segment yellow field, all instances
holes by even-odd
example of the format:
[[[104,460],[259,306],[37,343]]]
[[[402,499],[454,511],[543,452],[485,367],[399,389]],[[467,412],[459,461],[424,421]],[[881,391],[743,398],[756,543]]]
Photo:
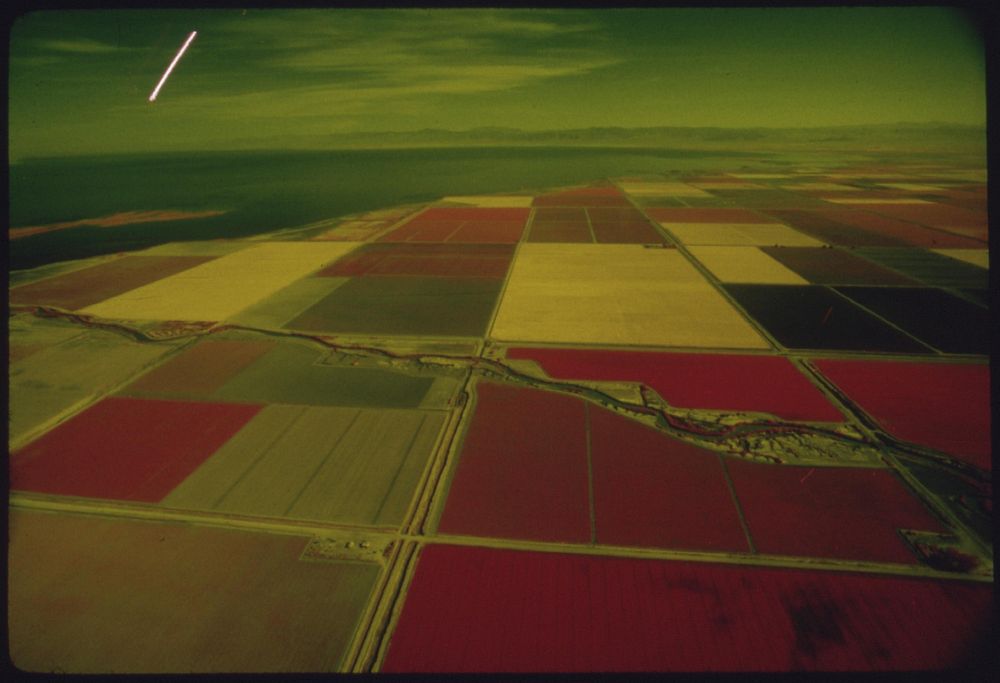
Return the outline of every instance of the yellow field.
[[[987,269],[989,268],[989,252],[987,248],[981,249],[931,249],[936,253],[963,261],[967,263]]]
[[[686,245],[753,246],[822,246],[822,242],[782,224],[772,223],[763,224],[719,223],[678,223],[660,222],[661,225]]]
[[[796,285],[809,284],[807,281],[756,247],[704,246],[693,246],[688,250],[722,282],[727,283],[772,284],[792,284]]]
[[[437,411],[403,410],[362,410],[340,407],[273,405],[266,408],[162,501],[165,506],[367,525],[397,525],[402,521],[415,487],[443,423],[444,413]]]
[[[83,313],[112,318],[130,319],[219,321],[226,319],[329,263],[358,246],[353,242],[275,242],[261,244],[222,257],[83,309]]]
[[[252,246],[254,244],[246,241],[226,240],[206,240],[190,242],[173,242],[159,245],[136,253],[145,256],[221,256],[230,254]]]
[[[671,249],[648,249],[638,245],[558,244],[521,244],[490,336],[498,340],[632,345],[699,346],[718,348],[768,348],[768,344],[679,251]]]

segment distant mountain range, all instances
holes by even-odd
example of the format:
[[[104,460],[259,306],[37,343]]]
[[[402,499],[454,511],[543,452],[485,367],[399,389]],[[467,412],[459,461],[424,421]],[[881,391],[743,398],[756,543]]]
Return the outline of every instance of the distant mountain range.
[[[326,136],[304,136],[300,139],[286,137],[272,141],[283,146],[321,148],[378,148],[476,146],[596,146],[697,148],[701,149],[722,148],[760,149],[812,147],[863,149],[947,149],[966,152],[985,151],[986,137],[985,127],[944,123],[903,123],[800,128],[648,127],[644,128],[598,127],[557,130],[530,131],[504,127],[480,127],[459,131],[432,128],[402,132],[367,132],[333,133]]]

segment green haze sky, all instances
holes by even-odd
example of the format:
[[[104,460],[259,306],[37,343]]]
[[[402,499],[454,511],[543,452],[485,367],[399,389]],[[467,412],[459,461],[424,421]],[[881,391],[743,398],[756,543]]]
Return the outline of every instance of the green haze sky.
[[[506,126],[532,130],[603,126],[646,127],[655,126],[786,127],[933,121],[985,125],[985,67],[981,35],[965,15],[948,8],[828,8],[527,10],[146,10],[38,12],[21,17],[10,30],[9,145],[12,158],[69,154],[281,147],[281,140],[345,132]],[[191,30],[199,34],[153,104],[146,98]]]

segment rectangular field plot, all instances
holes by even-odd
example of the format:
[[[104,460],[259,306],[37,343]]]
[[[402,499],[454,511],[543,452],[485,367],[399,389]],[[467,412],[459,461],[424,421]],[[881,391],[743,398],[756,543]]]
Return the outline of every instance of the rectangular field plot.
[[[806,280],[757,247],[705,246],[691,246],[688,251],[722,282],[761,284],[807,284]]]
[[[254,246],[219,258],[181,273],[138,288],[84,309],[85,313],[105,317],[131,319],[214,321],[225,320],[350,251],[357,245],[353,243],[325,242],[274,242]]]
[[[849,216],[861,212],[842,211],[770,210],[767,214],[785,223],[799,231],[815,238],[824,243],[841,246],[888,246],[906,246],[911,244],[901,237],[852,225],[845,222]],[[908,228],[905,233],[910,234]]]
[[[290,320],[346,282],[348,278],[338,277],[307,277],[296,281],[272,295],[245,309],[231,318],[229,322],[240,325],[263,329],[275,329],[281,327]]]
[[[213,256],[167,255],[133,256],[129,255],[92,266],[9,289],[9,301],[12,305],[23,304],[51,305],[71,310],[78,310],[211,261]]]
[[[96,330],[87,330],[59,344],[37,350],[9,368],[9,444],[15,447],[51,420],[58,419],[61,414],[108,392],[143,369],[152,365],[176,347],[175,343],[157,344],[139,344],[115,333]],[[15,342],[19,335],[12,331],[11,340]]]
[[[444,207],[438,206],[428,208],[395,230],[379,239],[385,242],[440,242],[512,244],[519,241],[530,213],[530,207]]]
[[[691,198],[687,198],[683,200],[681,198],[656,195],[640,195],[631,197],[632,202],[637,206],[642,207],[647,211],[651,208],[678,207],[687,207],[689,203],[696,201]],[[713,206],[726,206],[735,205],[735,201],[729,200],[721,201],[717,203],[713,203]],[[697,200],[704,202],[705,200]]]
[[[856,253],[873,262],[905,274],[927,285],[942,287],[963,288],[987,288],[989,280],[988,270],[962,261],[947,257],[929,250],[896,248],[859,248]]]
[[[567,191],[544,194],[535,197],[532,204],[535,207],[632,207],[627,197],[615,188],[594,188],[595,191]]]
[[[532,195],[475,195],[473,196],[448,196],[443,198],[441,202],[447,204],[456,204],[487,208],[501,208],[530,207],[533,199]]]
[[[554,245],[525,243],[520,247],[490,336],[497,340],[748,348],[769,348],[766,342],[700,273],[675,249],[649,249],[634,245]]]
[[[712,195],[716,198],[737,201],[739,206],[752,209],[789,208],[804,208],[830,206],[827,202],[804,192],[794,192],[770,188],[758,190],[740,190],[721,189],[712,191]],[[692,198],[691,203],[697,202],[699,198]]]
[[[969,651],[988,642],[993,588],[987,585],[856,574],[450,546],[432,544],[423,549],[381,671],[386,672],[637,672],[917,670],[964,666]]]
[[[767,217],[752,210],[739,208],[687,208],[653,207],[646,209],[646,213],[649,217],[662,223],[700,223],[733,224],[740,223],[759,224],[768,222]]]
[[[275,342],[261,341],[257,342],[209,339],[198,342],[128,385],[121,393],[133,396],[146,396],[166,398],[207,398],[218,390],[230,379],[276,346]]]
[[[260,406],[248,404],[194,403],[110,397],[92,406],[15,452],[11,458],[11,489],[52,494],[156,502],[160,500],[230,438],[259,411]]]
[[[991,468],[990,427],[990,386],[988,365],[960,365],[880,361],[823,359],[810,362],[893,436],[937,449],[987,470]]]
[[[10,657],[17,666],[29,671],[62,671],[68,673],[201,673],[336,671],[341,662],[379,572],[378,564],[346,561],[304,562],[299,559],[308,538],[186,525],[12,511],[10,527],[9,572]]]
[[[660,224],[672,235],[686,245],[753,246],[822,246],[822,242],[782,224],[772,223],[751,224],[743,223],[728,224],[724,223],[669,223],[661,221]]]
[[[933,353],[930,348],[858,307],[845,298],[824,287],[818,286],[795,286],[727,284],[724,289],[781,344],[790,349],[832,349],[913,353]]]
[[[955,296],[941,289],[922,288],[891,289],[871,287],[838,287],[837,291],[932,347],[945,353],[968,354],[988,354],[990,350],[990,317],[988,309]]]
[[[8,354],[9,366],[27,358],[34,354],[57,345],[72,338],[86,334],[86,330],[73,326],[68,326],[64,328],[54,327],[43,332],[29,328],[14,329],[13,319],[9,330],[8,345]]]
[[[621,189],[630,195],[655,195],[685,197],[700,197],[711,196],[708,192],[683,182],[660,182],[652,181],[646,182],[632,181],[620,182]]]
[[[917,560],[898,533],[898,528],[942,532],[946,529],[904,486],[891,471],[882,469],[818,468],[763,464],[726,456],[727,466],[750,533],[758,552],[767,554],[807,556],[915,564]]]
[[[320,228],[333,225],[332,229],[318,234],[313,233],[309,239],[319,241],[362,242],[366,242],[395,223],[397,219],[389,219],[367,220],[360,219],[356,220],[348,220],[339,222],[335,220],[327,222],[323,225],[317,226]]]
[[[663,244],[668,240],[651,224],[643,219],[638,221],[592,222],[592,226],[595,237],[597,243],[620,244]]]
[[[526,241],[534,243],[593,243],[594,239],[589,223],[585,219],[581,221],[536,222],[531,225]]]
[[[464,277],[505,278],[514,250],[513,245],[499,244],[468,245],[464,244],[389,243],[379,242],[365,245],[316,274],[325,277],[351,277],[367,275],[390,275],[432,277]]]
[[[438,529],[439,533],[584,543],[590,542],[585,404],[579,399],[533,389],[481,382],[476,386],[476,409],[463,444]]]
[[[428,222],[438,220],[487,221],[527,221],[530,214],[530,208],[526,207],[489,208],[477,207],[431,207],[416,215],[410,222]]]
[[[948,248],[946,249],[936,249],[930,250],[935,253],[973,265],[983,269],[989,269],[989,251],[985,248],[978,249],[968,248]]]
[[[718,455],[671,438],[645,425],[587,403],[590,425],[596,541],[600,544],[740,552],[747,552],[749,548]]]
[[[184,242],[171,242],[155,246],[137,253],[138,256],[206,256],[213,257],[226,255],[253,246],[253,242],[233,240],[212,239],[207,240]]]
[[[844,225],[859,228],[909,246],[930,247],[957,247],[984,248],[986,244],[973,238],[940,229],[925,227],[909,221],[860,210],[833,210],[820,212],[821,216],[826,216]],[[873,244],[861,240],[856,246],[898,246],[893,244]]]
[[[436,220],[432,221],[411,221],[380,237],[378,241],[385,242],[444,242],[468,221],[462,220]]]
[[[434,381],[432,376],[419,377],[377,368],[326,365],[321,363],[327,352],[305,344],[285,343],[277,346],[227,382],[212,395],[218,400],[328,406],[415,408],[421,405]]]
[[[677,407],[729,411],[766,412],[788,420],[830,422],[842,422],[843,418],[822,393],[787,359],[775,356],[720,354],[698,354],[556,348],[522,348],[507,349],[508,359],[530,359],[536,361],[550,378],[566,380],[597,380],[617,382],[641,382],[654,390],[670,404]]]
[[[379,239],[386,242],[431,242],[501,244],[513,244],[519,241],[524,229],[524,223],[520,221],[470,221],[439,221],[424,223],[411,223],[401,227]]]
[[[924,204],[873,204],[866,207],[870,211],[918,223],[925,226],[944,229],[984,241],[988,239],[988,222],[986,213],[947,205],[928,202]]]
[[[544,223],[559,223],[567,221],[574,222],[586,222],[588,219],[588,213],[586,209],[582,207],[570,207],[566,208],[552,207],[539,207],[534,210],[532,221],[533,226]]]
[[[525,225],[525,221],[520,219],[512,221],[490,220],[468,221],[464,223],[449,237],[448,242],[455,243],[482,244],[515,244],[520,241]]]
[[[919,282],[897,272],[879,265],[845,250],[834,248],[796,247],[763,247],[763,252],[803,278],[811,284],[845,284],[907,286],[919,286]]]
[[[485,332],[503,281],[495,278],[388,276],[367,276],[354,279],[341,286],[285,325],[287,329],[334,333],[443,336],[482,336]]]
[[[397,526],[401,523],[444,420],[444,413],[414,410],[370,410],[282,405],[267,407],[161,502],[168,507],[204,509],[252,515],[274,516],[362,525]]]

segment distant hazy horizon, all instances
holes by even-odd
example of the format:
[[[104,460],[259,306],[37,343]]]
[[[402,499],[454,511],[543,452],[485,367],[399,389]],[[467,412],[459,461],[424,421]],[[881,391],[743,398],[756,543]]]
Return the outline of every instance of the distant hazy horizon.
[[[9,148],[12,159],[43,156],[283,146],[281,141],[434,129],[459,130],[506,126],[528,132],[615,127],[807,128],[904,122],[985,126],[985,58],[981,31],[970,14],[943,7],[823,7],[813,8],[418,10],[68,10],[31,12],[13,24],[10,41]],[[153,103],[147,98],[185,39],[195,29],[199,33]]]
[[[508,127],[480,127],[457,130],[431,128],[409,131],[382,131],[293,135],[226,140],[217,146],[208,144],[198,150],[171,147],[134,149],[35,149],[33,154],[23,155],[12,146],[9,152],[9,163],[16,164],[37,159],[173,154],[190,155],[205,152],[276,152],[384,149],[491,147],[566,147],[633,148],[744,152],[778,152],[792,148],[803,150],[813,145],[836,142],[845,153],[877,150],[954,152],[958,154],[986,154],[986,126],[936,121],[926,123],[900,122],[876,124],[811,127],[713,127],[709,126],[607,127],[552,129],[530,131]]]

